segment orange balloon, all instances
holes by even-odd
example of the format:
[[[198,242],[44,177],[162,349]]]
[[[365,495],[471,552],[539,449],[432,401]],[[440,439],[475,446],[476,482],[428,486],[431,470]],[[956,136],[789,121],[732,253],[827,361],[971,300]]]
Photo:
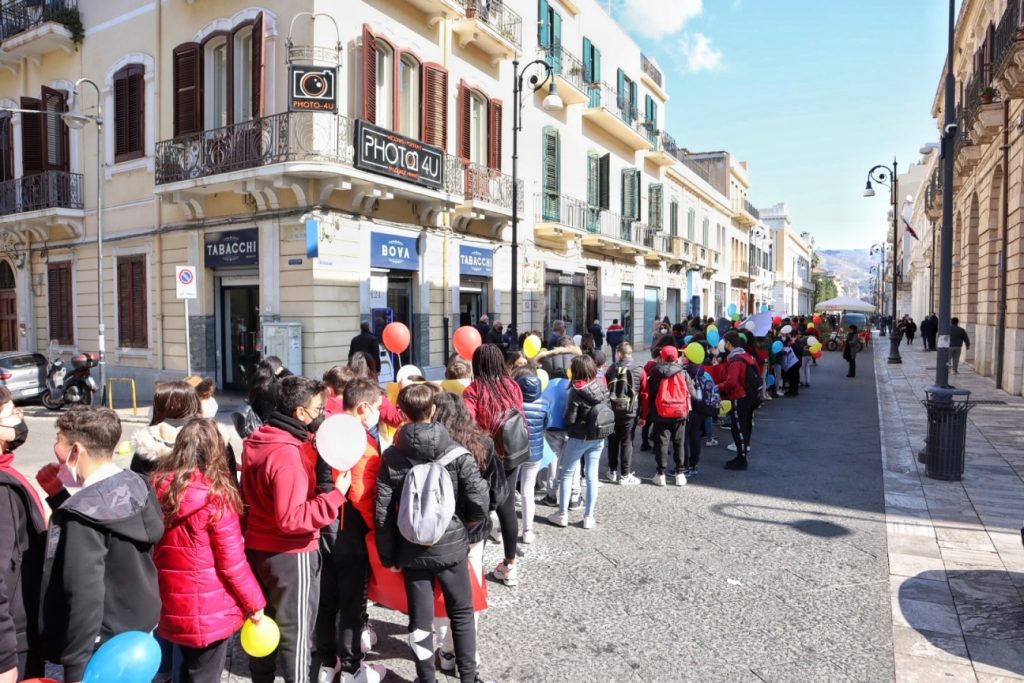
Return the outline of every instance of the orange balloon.
[[[820,315],[814,315],[812,319],[812,322],[816,325],[820,325],[822,321],[822,319]]]
[[[382,333],[382,340],[386,348],[391,352],[397,354],[401,354],[410,346],[411,336],[409,329],[403,323],[397,322],[392,322],[385,327]]]
[[[468,361],[471,361],[474,352],[482,343],[482,339],[478,330],[474,326],[467,325],[461,327],[456,330],[453,336],[453,345],[459,356]]]

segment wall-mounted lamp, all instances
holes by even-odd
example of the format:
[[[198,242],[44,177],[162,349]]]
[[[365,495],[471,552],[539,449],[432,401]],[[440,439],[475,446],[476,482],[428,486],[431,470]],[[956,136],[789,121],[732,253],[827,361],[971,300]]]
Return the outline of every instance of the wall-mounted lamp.
[[[35,273],[32,278],[32,286],[34,295],[38,298],[40,298],[44,295],[45,278],[43,273]]]

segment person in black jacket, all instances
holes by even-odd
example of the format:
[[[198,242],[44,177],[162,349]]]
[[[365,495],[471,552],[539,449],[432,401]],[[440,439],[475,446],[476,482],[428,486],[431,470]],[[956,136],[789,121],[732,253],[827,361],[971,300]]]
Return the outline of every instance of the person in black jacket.
[[[126,631],[151,632],[158,623],[161,605],[151,549],[164,533],[163,512],[149,484],[138,474],[120,469],[111,458],[121,436],[121,423],[115,411],[95,406],[77,406],[62,414],[56,422],[57,440],[54,451],[59,463],[47,465],[36,475],[55,511],[51,520],[42,576],[42,615],[45,640],[53,648],[48,658],[63,665],[65,682],[81,681],[94,651],[108,639]],[[69,497],[64,484],[82,488]]]
[[[360,325],[360,334],[353,337],[350,343],[350,348],[348,356],[350,362],[355,353],[361,351],[366,353],[371,357],[375,371],[380,373],[380,343],[377,337],[372,334],[369,322],[362,322]]]
[[[476,645],[471,587],[468,565],[469,538],[487,518],[489,501],[488,488],[472,455],[465,453],[446,466],[452,480],[456,511],[442,539],[430,546],[418,545],[406,540],[398,531],[398,503],[401,499],[405,476],[416,463],[437,460],[457,446],[443,425],[431,422],[436,409],[433,403],[435,389],[425,384],[414,384],[402,389],[398,399],[399,407],[409,420],[399,431],[392,446],[384,452],[382,465],[378,475],[375,520],[379,555],[384,568],[403,570],[409,609],[409,642],[413,651],[418,681],[434,681],[436,675],[433,652],[434,581],[440,584],[451,624],[460,679],[464,683],[473,683],[476,679]]]
[[[588,329],[588,331],[593,337],[596,350],[601,350],[605,340],[600,320],[594,320]]]
[[[616,351],[616,362],[607,369],[606,378],[611,396],[611,406],[615,414],[615,430],[608,438],[608,480],[622,485],[635,485],[641,482],[633,473],[631,467],[643,365],[633,358],[633,347],[627,342],[621,342]],[[622,379],[629,382],[629,386],[620,388],[618,378],[620,368],[625,373]],[[633,396],[626,406],[626,398],[617,398],[617,394],[627,394]]]
[[[651,481],[658,486],[665,486],[668,451],[671,449],[675,464],[675,484],[680,487],[687,483],[684,471],[684,444],[686,419],[673,418],[660,415],[656,406],[656,399],[662,382],[682,372],[682,367],[678,361],[678,350],[673,346],[664,346],[660,352],[660,362],[656,363],[644,379],[641,390],[639,426],[650,421],[653,425],[653,436],[655,450],[657,473]]]
[[[6,676],[13,680],[44,675],[44,667],[37,625],[39,608],[39,579],[41,574],[46,535],[45,508],[31,484],[15,467],[12,450],[25,441],[28,429],[15,410],[9,389],[0,385],[0,484],[0,681]]]

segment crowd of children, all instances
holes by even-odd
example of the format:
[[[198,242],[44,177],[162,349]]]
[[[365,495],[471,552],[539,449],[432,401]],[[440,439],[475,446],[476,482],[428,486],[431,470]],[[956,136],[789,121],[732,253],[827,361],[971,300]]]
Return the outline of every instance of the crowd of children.
[[[165,652],[164,681],[219,682],[231,638],[246,620],[274,619],[280,630],[280,645],[267,657],[250,657],[251,680],[377,683],[387,674],[384,666],[366,660],[377,639],[368,619],[368,601],[408,614],[408,640],[419,681],[435,681],[437,668],[468,683],[479,680],[475,616],[487,606],[482,544],[490,537],[499,537],[504,556],[491,575],[509,587],[519,584],[519,545],[534,543],[537,502],[556,507],[548,522],[562,528],[582,509],[582,528],[595,529],[602,453],[608,452],[605,482],[627,486],[641,483],[634,471],[636,430],[655,457],[654,486],[683,485],[699,472],[702,447],[715,444],[713,424],[727,409],[735,456],[724,464],[730,470],[747,469],[754,412],[761,402],[809,386],[813,323],[795,318],[774,326],[771,335],[757,339],[746,329],[730,329],[712,346],[707,321],[691,320],[657,336],[646,365],[633,357],[631,344],[620,341],[609,360],[590,334],[578,343],[554,330],[547,351],[507,357],[497,345],[483,344],[468,362],[453,356],[443,383],[407,376],[393,401],[380,390],[372,358],[357,350],[346,366],[331,367],[320,381],[290,374],[275,358],[264,362],[250,395],[253,414],[234,421],[255,428],[241,435],[216,423],[212,383],[197,378],[158,386],[150,425],[133,434],[130,471],[114,463],[123,430],[116,412],[98,407],[75,407],[59,415],[54,460],[35,476],[46,501],[13,465],[13,451],[26,439],[27,429],[6,388],[0,393],[0,683],[42,675],[45,660],[60,664],[66,683],[81,681],[93,652],[113,636],[128,630],[154,632]],[[317,431],[327,417],[340,413],[356,418],[366,434],[362,455],[352,469],[339,473],[318,456]],[[439,506],[444,514],[437,535],[427,543],[411,528]]]

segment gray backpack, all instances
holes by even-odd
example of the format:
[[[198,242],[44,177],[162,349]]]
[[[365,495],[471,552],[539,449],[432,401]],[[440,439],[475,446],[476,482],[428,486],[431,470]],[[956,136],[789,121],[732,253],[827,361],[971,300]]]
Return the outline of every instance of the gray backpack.
[[[398,530],[405,539],[414,544],[428,546],[436,544],[444,535],[455,513],[456,503],[452,478],[446,467],[468,451],[456,445],[436,461],[417,462],[405,475],[397,516]]]

